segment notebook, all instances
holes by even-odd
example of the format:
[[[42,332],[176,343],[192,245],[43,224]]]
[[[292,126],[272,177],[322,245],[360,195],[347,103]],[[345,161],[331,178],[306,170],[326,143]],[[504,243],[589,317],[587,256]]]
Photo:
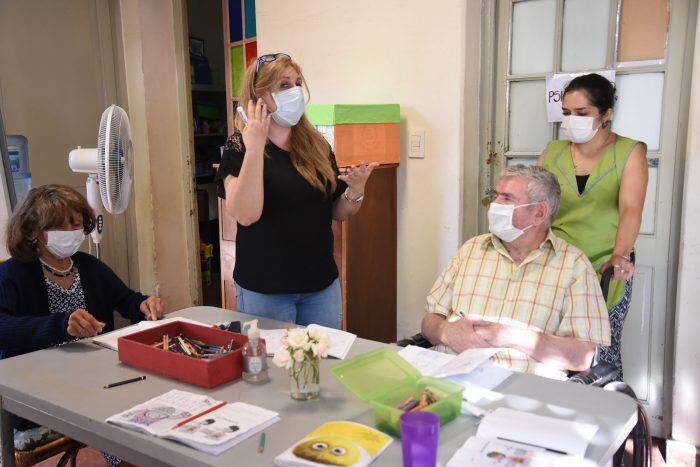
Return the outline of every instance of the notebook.
[[[594,467],[596,463],[580,457],[553,453],[541,448],[535,448],[517,443],[493,441],[473,436],[469,438],[452,457],[448,462],[446,467],[460,467],[464,466],[479,467],[573,467]]]
[[[408,345],[397,353],[425,376],[431,376],[440,378],[469,373],[486,361],[499,350],[495,348],[481,349],[468,349],[457,355],[440,352],[415,346]]]
[[[214,455],[221,453],[279,421],[279,414],[263,408],[242,402],[225,403],[206,396],[175,389],[106,419],[106,422],[132,430],[175,441]]]
[[[328,355],[341,360],[345,359],[353,344],[357,335],[344,331],[314,324],[310,324],[306,329],[308,330],[317,329],[324,331],[329,338],[330,344]],[[260,329],[260,337],[266,340],[266,350],[268,355],[272,356],[283,348],[281,339],[286,336],[288,329]]]
[[[148,329],[166,324],[175,321],[179,321],[208,327],[211,325],[194,320],[182,317],[174,317],[154,321],[146,320],[93,338],[92,342],[97,345],[111,350],[118,351],[118,338],[125,336]]]
[[[373,428],[357,423],[346,421],[335,421],[325,423],[307,435],[300,441],[275,458],[274,462],[277,467],[299,467],[336,465],[362,467],[370,465],[393,441],[391,437]]]
[[[515,442],[529,446],[563,454],[583,457],[589,445],[599,428],[597,425],[560,418],[549,417],[502,407],[499,407],[481,420],[476,435],[481,438],[497,441]]]

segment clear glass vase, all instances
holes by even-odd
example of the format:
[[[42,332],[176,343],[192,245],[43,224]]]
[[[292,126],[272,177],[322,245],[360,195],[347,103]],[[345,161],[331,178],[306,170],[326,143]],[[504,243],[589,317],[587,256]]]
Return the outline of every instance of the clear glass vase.
[[[290,394],[293,399],[298,400],[309,400],[317,398],[320,392],[320,384],[319,357],[306,359],[299,362],[293,359],[292,366],[289,371],[290,381]]]

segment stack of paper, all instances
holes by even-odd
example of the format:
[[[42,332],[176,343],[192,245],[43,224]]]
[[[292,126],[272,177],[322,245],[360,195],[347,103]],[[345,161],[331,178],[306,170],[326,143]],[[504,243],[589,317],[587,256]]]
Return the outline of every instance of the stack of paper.
[[[495,354],[500,349],[472,349],[466,350],[458,355],[449,354],[409,345],[397,353],[412,365],[425,376],[431,376],[442,378],[455,375],[468,374]]]
[[[268,356],[273,356],[283,348],[281,340],[287,333],[287,329],[260,329],[260,337],[265,340],[266,349]]]
[[[479,467],[512,467],[516,466],[539,467],[565,467],[569,466],[584,467],[595,467],[595,462],[576,456],[571,456],[553,453],[542,449],[515,443],[493,441],[471,436],[448,462],[446,467],[460,467],[464,466]]]
[[[357,336],[354,334],[344,331],[315,324],[311,324],[306,329],[310,331],[316,329],[324,331],[327,335],[330,342],[330,348],[328,352],[328,355],[342,360],[345,359],[351,348]]]
[[[492,390],[498,386],[512,375],[513,371],[504,368],[497,365],[490,361],[485,361],[467,374],[453,375],[444,378],[450,381],[460,385],[464,387],[463,398],[473,403],[477,403],[483,400],[488,402],[500,399],[504,396]]]
[[[495,410],[481,420],[476,436],[485,439],[497,441],[514,442],[556,453],[583,457],[588,446],[598,430],[598,425],[544,416],[501,407]]]
[[[99,336],[92,339],[93,343],[102,347],[112,350],[118,351],[118,338],[148,329],[166,324],[175,321],[185,322],[209,327],[209,325],[198,321],[182,317],[175,317],[173,318],[166,318],[161,320],[151,321],[146,320]]]
[[[326,333],[331,345],[327,355],[341,360],[345,359],[353,344],[356,338],[355,334],[314,324],[310,324],[306,329],[310,331],[314,329],[321,330]],[[271,356],[284,348],[280,340],[287,335],[287,329],[260,329],[260,337],[265,339],[267,354]]]
[[[279,421],[278,413],[242,402],[228,403],[217,401],[207,396],[176,390],[172,390],[166,393],[109,418],[105,421],[129,429],[176,441],[207,453],[217,455]]]

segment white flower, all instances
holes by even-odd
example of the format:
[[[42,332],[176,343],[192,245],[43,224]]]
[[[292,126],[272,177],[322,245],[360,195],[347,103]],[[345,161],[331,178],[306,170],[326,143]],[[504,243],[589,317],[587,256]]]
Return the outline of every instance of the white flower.
[[[315,339],[313,340],[319,341],[323,338],[327,338],[327,334],[326,334],[325,330],[322,329],[317,327],[312,327],[309,331],[308,333],[311,339]]]
[[[297,349],[303,347],[307,343],[308,339],[307,333],[301,328],[288,330],[287,337],[287,344],[293,349]]]
[[[281,368],[290,369],[292,364],[291,357],[289,351],[284,349],[275,354],[273,358],[273,362],[276,366]]]
[[[313,356],[318,357],[326,358],[328,354],[329,346],[326,340],[320,342],[312,344],[311,349],[312,347]]]
[[[302,349],[298,349],[294,351],[293,358],[298,362],[302,362],[305,358],[305,353]]]
[[[307,339],[305,343],[304,343],[302,347],[304,351],[306,351],[310,350],[313,343],[315,343],[315,341],[307,334]]]

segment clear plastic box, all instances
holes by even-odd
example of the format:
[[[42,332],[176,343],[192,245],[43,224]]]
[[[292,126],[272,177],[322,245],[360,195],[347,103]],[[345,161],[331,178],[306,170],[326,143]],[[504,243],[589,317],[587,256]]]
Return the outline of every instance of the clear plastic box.
[[[394,407],[398,404],[402,404],[409,396],[417,398],[425,387],[430,388],[437,397],[437,401],[422,410],[435,413],[440,416],[441,424],[445,424],[460,415],[463,387],[448,381],[431,377],[423,377],[417,370],[394,351],[388,348],[381,348],[340,363],[333,367],[332,372],[341,383],[361,400],[372,404],[376,428],[399,438],[400,434],[399,416],[404,412]]]

